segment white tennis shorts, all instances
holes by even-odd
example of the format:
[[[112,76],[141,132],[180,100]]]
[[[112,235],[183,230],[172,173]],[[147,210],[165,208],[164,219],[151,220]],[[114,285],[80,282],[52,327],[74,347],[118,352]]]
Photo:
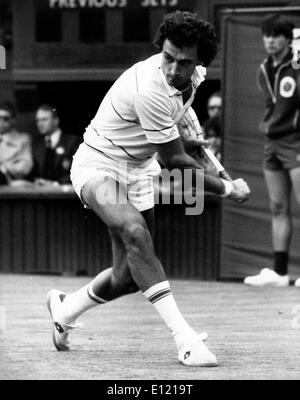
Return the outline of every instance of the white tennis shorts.
[[[149,160],[149,163],[136,167],[123,160],[118,161],[107,156],[101,152],[88,146],[87,144],[82,143],[73,157],[71,172],[71,180],[75,191],[84,205],[87,207],[81,196],[82,189],[89,180],[97,176],[102,176],[105,182],[100,194],[109,193],[105,199],[105,203],[118,204],[124,204],[124,198],[120,198],[119,192],[116,188],[116,182],[119,183],[123,193],[126,193],[127,201],[133,205],[140,212],[154,207],[154,194],[153,177],[157,175],[161,172],[160,166],[156,159]]]

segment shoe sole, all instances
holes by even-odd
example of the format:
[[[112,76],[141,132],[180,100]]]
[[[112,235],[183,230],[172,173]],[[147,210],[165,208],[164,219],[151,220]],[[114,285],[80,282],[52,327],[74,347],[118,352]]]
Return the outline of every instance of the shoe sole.
[[[189,361],[188,357],[183,359],[182,359],[181,355],[179,358],[178,356],[178,361],[185,366],[192,367],[216,367],[218,366],[218,362],[216,358],[212,353],[211,356],[212,357],[208,357],[206,362],[202,361],[204,362],[197,361],[199,362],[190,363],[187,361]],[[201,359],[201,357],[198,358]],[[212,360],[208,361],[210,359]]]
[[[258,284],[248,283],[244,282],[245,285],[253,287],[287,287],[290,285],[288,284],[283,284],[285,285],[281,284],[271,283]]]
[[[192,367],[217,367],[218,365],[218,363],[209,363],[193,365],[185,364],[181,361],[180,362],[181,364],[185,366]]]
[[[55,289],[53,289],[49,291],[46,297],[46,304],[51,317],[53,326],[52,327],[52,340],[55,347],[58,351],[67,351],[71,350],[67,346],[62,344],[58,344],[55,337],[56,332],[56,328],[54,323],[53,316],[51,308],[51,298]]]

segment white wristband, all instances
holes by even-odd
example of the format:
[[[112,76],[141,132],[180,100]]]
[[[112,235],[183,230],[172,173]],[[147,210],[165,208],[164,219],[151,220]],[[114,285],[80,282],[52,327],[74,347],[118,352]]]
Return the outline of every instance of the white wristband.
[[[222,181],[224,185],[224,189],[225,189],[223,194],[221,194],[221,197],[224,198],[229,196],[234,188],[233,185],[233,183],[229,181],[222,179],[220,180]]]

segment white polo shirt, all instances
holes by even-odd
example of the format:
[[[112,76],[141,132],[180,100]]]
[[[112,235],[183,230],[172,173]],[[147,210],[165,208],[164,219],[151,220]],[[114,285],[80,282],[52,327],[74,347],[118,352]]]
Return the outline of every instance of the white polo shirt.
[[[197,66],[191,78],[193,90],[191,97],[184,105],[181,92],[167,83],[161,67],[162,61],[162,54],[160,53],[134,65],[123,73],[115,82],[102,101],[96,115],[87,128],[83,138],[86,144],[116,160],[121,159],[138,166],[147,165],[155,156],[156,152],[153,144],[161,144],[174,140],[180,136],[176,125],[180,120],[193,101],[197,88],[205,78],[206,68]]]

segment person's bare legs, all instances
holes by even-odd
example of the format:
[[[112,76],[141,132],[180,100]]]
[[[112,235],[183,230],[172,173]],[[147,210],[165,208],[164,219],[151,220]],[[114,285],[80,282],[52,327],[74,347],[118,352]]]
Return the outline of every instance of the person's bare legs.
[[[124,247],[124,252],[131,275],[138,286],[143,292],[158,282],[164,281],[166,277],[160,262],[155,255],[152,239],[146,221],[140,212],[130,203],[124,204],[105,204],[102,186],[106,182],[102,182],[101,177],[90,180],[84,187],[82,191],[82,198],[88,205],[105,223],[114,236],[119,238]],[[113,270],[116,275],[123,279],[120,275],[120,268],[125,262],[121,257],[122,262],[113,266]],[[119,185],[119,191],[125,190]]]
[[[284,170],[265,170],[264,173],[270,200],[270,205],[272,220],[272,241],[274,253],[274,271],[281,275],[286,275],[288,270],[288,254],[292,233],[292,223],[290,209],[291,185],[291,180],[288,171]]]
[[[249,276],[244,279],[244,283],[251,286],[273,286],[284,287],[289,285],[288,266],[288,261],[289,249],[292,232],[292,225],[290,209],[291,185],[291,179],[287,170],[271,170],[265,169],[264,174],[269,197],[271,214],[271,229],[273,253],[273,266],[270,268],[266,267],[262,269],[258,275]]]
[[[62,315],[61,320],[64,324],[72,326],[74,322],[82,313],[95,306],[117,298],[124,295],[136,292],[140,289],[133,278],[130,270],[128,266],[127,253],[123,242],[117,230],[111,229],[108,224],[112,244],[113,266],[102,271],[89,283],[85,286],[74,292],[67,295],[61,308]],[[128,205],[116,205],[116,199],[112,198],[110,204],[105,204],[104,199],[99,199],[104,211],[99,212],[96,198],[98,193],[105,193],[103,186],[107,185],[107,180],[102,181],[97,178],[99,185],[96,183],[97,188],[94,196],[88,196],[95,199],[85,198],[85,187],[82,194],[84,200],[96,213],[101,219],[107,208],[111,211],[111,216],[107,219],[115,217],[118,218],[118,213],[115,214],[116,208],[120,208],[125,211],[125,218],[128,212],[125,209]],[[148,210],[143,213],[146,217],[151,230],[153,233],[154,221],[154,215],[153,210]],[[146,224],[142,215],[131,205],[129,205],[131,212],[128,211],[129,217],[132,212],[138,216],[139,220]],[[125,203],[126,195],[124,191],[125,200],[122,196]]]
[[[112,246],[113,264],[114,268],[109,268],[97,275],[94,279],[91,286],[92,290],[95,294],[100,293],[102,294],[102,298],[108,301],[127,294],[133,293],[139,290],[139,288],[135,282],[128,267],[126,250],[122,241],[119,236],[115,233],[110,232]],[[152,209],[141,212],[144,218],[152,238],[154,237],[154,209]]]

